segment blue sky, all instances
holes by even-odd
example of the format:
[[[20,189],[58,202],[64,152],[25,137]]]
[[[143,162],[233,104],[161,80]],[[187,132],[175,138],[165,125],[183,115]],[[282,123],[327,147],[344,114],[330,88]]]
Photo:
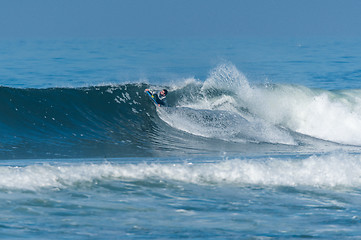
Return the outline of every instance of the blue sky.
[[[0,38],[61,38],[66,37],[79,38],[150,37],[246,37],[254,36],[261,37],[328,36],[347,37],[361,36],[361,1],[357,0],[221,0],[30,0],[0,0]]]

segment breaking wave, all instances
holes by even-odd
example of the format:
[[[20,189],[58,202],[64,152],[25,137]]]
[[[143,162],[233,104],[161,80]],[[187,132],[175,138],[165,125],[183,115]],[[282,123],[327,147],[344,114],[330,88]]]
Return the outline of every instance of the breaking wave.
[[[23,190],[37,190],[43,188],[65,188],[77,186],[92,186],[102,181],[132,181],[136,184],[146,184],[150,182],[166,182],[175,181],[202,185],[229,184],[242,186],[247,185],[276,186],[288,186],[335,187],[361,187],[361,156],[342,153],[335,153],[318,156],[313,156],[302,159],[272,158],[252,159],[236,159],[210,162],[160,163],[153,163],[121,164],[117,163],[50,165],[32,165],[21,167],[0,167],[1,176],[0,183],[0,189]]]
[[[313,89],[298,85],[276,84],[251,84],[245,76],[232,64],[223,64],[214,69],[205,81],[190,79],[168,86],[156,86],[143,83],[136,83],[73,88],[27,89],[0,87],[0,135],[1,139],[0,148],[1,158],[74,157],[103,157],[150,156],[168,154],[204,153],[218,151],[243,151],[245,144],[286,146],[293,147],[309,145],[324,141],[347,145],[361,146],[361,90],[356,89],[332,91]],[[168,97],[169,108],[156,108],[144,93],[145,88],[156,88],[166,87],[170,89]]]

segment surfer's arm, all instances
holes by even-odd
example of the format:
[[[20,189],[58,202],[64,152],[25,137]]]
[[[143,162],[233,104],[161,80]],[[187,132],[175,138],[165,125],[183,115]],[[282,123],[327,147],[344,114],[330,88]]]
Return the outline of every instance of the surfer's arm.
[[[145,92],[148,92],[152,95],[154,95],[154,91],[153,91],[149,89],[145,89]]]

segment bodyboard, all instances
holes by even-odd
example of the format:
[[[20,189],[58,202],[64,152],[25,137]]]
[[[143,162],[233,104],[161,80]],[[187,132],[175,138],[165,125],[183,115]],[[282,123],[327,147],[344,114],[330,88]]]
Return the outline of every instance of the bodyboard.
[[[156,105],[154,106],[158,106],[158,104],[155,99],[153,95],[148,91],[146,92],[150,98],[151,100],[152,98],[152,102]]]

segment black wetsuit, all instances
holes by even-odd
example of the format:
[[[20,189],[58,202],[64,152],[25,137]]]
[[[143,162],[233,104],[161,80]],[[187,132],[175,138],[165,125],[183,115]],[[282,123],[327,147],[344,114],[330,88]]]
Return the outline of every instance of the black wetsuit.
[[[153,91],[149,91],[154,97],[155,101],[162,106],[167,106],[166,96],[164,96],[160,95],[160,92]]]

